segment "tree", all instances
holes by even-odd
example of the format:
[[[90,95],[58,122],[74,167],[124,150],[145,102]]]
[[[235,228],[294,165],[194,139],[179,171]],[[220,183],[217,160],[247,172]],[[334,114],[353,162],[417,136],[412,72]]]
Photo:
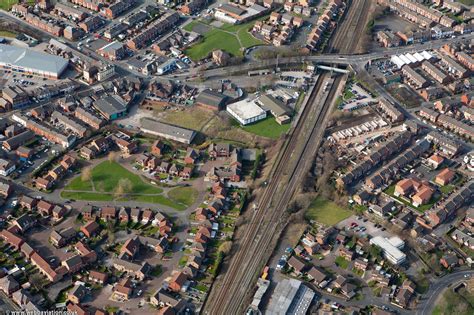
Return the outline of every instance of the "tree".
[[[120,179],[115,190],[114,194],[116,198],[122,198],[132,191],[133,187],[133,185],[130,179],[126,178],[121,178],[123,179]]]
[[[40,291],[43,287],[44,281],[43,282],[43,278],[39,273],[35,273],[31,275],[30,275],[28,280],[31,285],[36,291]]]
[[[84,182],[90,181],[92,178],[92,168],[90,167],[85,167],[82,171],[81,176],[81,180]]]
[[[230,241],[225,241],[220,245],[218,250],[224,254],[225,255],[227,255],[230,251],[231,250],[232,242]]]
[[[118,154],[115,152],[111,151],[108,155],[108,161],[111,162],[111,163],[116,161],[118,157]]]

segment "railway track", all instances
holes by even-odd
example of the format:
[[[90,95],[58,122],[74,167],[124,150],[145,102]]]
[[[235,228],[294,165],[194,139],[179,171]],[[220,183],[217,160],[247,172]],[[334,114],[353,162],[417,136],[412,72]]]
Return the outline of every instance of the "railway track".
[[[236,244],[238,249],[231,258],[229,265],[222,278],[217,280],[206,301],[203,314],[241,314],[247,306],[256,279],[273,251],[280,236],[287,222],[286,210],[300,185],[302,180],[312,165],[324,133],[325,122],[330,106],[335,98],[342,77],[331,78],[331,74],[326,73],[320,76],[307,103],[295,127],[286,141],[269,177],[270,182],[258,201],[258,205],[244,233]],[[352,53],[357,46],[359,36],[365,27],[365,19],[363,15],[370,8],[370,0],[354,0],[341,24],[341,28],[336,30],[330,49],[335,49],[342,53]],[[325,90],[326,83],[330,84],[329,92]]]
[[[247,305],[247,298],[259,272],[263,267],[274,248],[279,237],[286,223],[286,210],[298,187],[312,163],[324,131],[324,121],[334,95],[339,82],[341,78],[332,79],[330,74],[323,74],[319,79],[297,125],[286,142],[281,155],[276,162],[270,176],[271,181],[258,201],[259,206],[253,214],[251,221],[240,242],[238,251],[234,254],[220,286],[215,289],[219,291],[212,290],[203,313],[210,314],[237,314],[242,313]],[[319,93],[326,82],[331,86],[330,90]]]
[[[360,40],[360,35],[364,33],[367,21],[365,17],[368,13],[371,5],[371,0],[351,0],[348,4],[347,11],[344,16],[328,46],[328,51],[333,52],[347,54],[354,53]]]

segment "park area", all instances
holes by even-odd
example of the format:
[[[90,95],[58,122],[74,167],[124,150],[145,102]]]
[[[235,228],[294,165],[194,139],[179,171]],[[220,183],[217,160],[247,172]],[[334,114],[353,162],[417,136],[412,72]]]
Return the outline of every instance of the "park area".
[[[134,201],[146,203],[155,203],[170,207],[179,210],[183,210],[195,202],[198,193],[192,187],[183,187],[171,188],[166,192],[161,188],[147,183],[138,175],[131,172],[118,163],[113,161],[105,161],[92,168],[85,168],[80,176],[73,179],[64,189],[61,194],[62,198],[69,199],[95,201]]]
[[[331,226],[336,224],[352,215],[352,211],[339,206],[332,201],[325,199],[321,197],[318,197],[314,200],[313,200],[305,215],[308,220],[313,220],[326,225]]]
[[[0,0],[0,9],[2,9],[6,11],[10,10],[12,6],[20,2],[18,1],[20,0]],[[35,3],[35,1],[33,0],[28,0],[24,2],[28,3],[26,4],[34,5]]]
[[[212,51],[220,49],[236,57],[242,57],[245,49],[252,46],[264,44],[263,42],[257,39],[250,34],[249,31],[254,25],[255,21],[239,25],[224,24],[219,27],[197,20],[190,23],[184,27],[185,30],[199,32],[202,36],[201,41],[193,45],[184,52],[193,60],[197,61],[208,57],[212,52]]]

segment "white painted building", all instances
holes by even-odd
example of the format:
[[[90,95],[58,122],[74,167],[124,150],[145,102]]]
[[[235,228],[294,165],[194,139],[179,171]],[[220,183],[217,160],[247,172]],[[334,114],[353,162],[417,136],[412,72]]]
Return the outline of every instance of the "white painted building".
[[[266,111],[259,106],[255,103],[255,99],[251,100],[252,99],[247,99],[228,105],[226,111],[240,123],[240,124],[245,125],[253,123],[261,120],[266,118]]]

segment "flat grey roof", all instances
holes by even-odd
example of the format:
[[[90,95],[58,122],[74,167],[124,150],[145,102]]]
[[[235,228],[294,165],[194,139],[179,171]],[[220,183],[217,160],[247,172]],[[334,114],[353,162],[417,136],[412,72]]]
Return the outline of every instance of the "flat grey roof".
[[[241,15],[245,13],[246,11],[237,6],[226,3],[224,3],[218,8],[224,11],[226,11],[240,16]]]
[[[121,98],[117,95],[110,95],[112,96],[107,96],[98,100],[94,103],[94,106],[100,110],[102,112],[108,114],[110,117],[114,114],[116,114],[124,112],[127,108],[127,103]]]
[[[194,130],[184,128],[147,118],[141,119],[141,128],[145,131],[149,131],[156,134],[167,135],[173,138],[186,139],[190,143],[191,143],[196,133]]]
[[[25,48],[20,48],[13,46],[2,44],[0,44],[0,64],[8,64],[29,69],[46,72],[55,73],[59,76],[66,68],[69,61],[63,58]]]

